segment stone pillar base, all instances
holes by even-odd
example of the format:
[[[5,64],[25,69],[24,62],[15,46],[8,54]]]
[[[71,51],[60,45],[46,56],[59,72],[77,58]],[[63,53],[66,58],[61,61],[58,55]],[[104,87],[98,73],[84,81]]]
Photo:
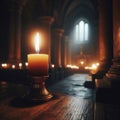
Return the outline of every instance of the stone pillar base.
[[[113,59],[113,66],[112,64],[109,70],[106,74],[106,75],[108,78],[117,80],[118,78],[120,81],[120,57],[118,58]]]
[[[102,80],[97,83],[100,83],[99,82],[103,85],[101,86],[105,86],[103,87],[106,88],[109,86],[111,88],[117,89],[120,88],[120,57],[116,58],[114,58],[113,61],[113,66],[112,64],[110,68],[103,78],[104,79],[100,79]],[[98,84],[98,87],[102,87],[100,86],[102,85]],[[104,84],[107,83],[107,85]]]

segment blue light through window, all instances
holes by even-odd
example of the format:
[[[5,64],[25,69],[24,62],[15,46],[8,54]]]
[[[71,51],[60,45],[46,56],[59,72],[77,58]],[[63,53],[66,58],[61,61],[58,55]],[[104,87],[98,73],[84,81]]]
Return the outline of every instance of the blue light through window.
[[[76,27],[76,31],[75,32],[76,36],[75,34],[76,40],[79,40],[79,33],[78,35],[79,30],[79,26],[77,24]]]
[[[76,23],[75,37],[76,35],[75,39],[80,42],[83,42],[88,40],[88,36],[89,28],[88,23],[84,22],[86,21],[81,20],[77,25]]]
[[[88,40],[88,31],[89,33],[88,28],[88,23],[85,23],[85,40]]]

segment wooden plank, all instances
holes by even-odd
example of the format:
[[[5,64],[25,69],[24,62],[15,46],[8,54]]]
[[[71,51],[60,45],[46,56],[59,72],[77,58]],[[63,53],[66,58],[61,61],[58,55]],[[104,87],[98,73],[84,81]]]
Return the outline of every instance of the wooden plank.
[[[57,97],[54,99],[48,102],[41,104],[35,105],[37,106],[21,107],[13,106],[11,103],[11,102],[13,99],[14,98],[6,99],[6,100],[1,102],[0,105],[0,120],[85,120],[83,119],[88,120],[89,117],[89,120],[93,120],[93,102],[90,100],[80,99],[82,98],[77,97],[69,96],[61,94],[57,94]]]

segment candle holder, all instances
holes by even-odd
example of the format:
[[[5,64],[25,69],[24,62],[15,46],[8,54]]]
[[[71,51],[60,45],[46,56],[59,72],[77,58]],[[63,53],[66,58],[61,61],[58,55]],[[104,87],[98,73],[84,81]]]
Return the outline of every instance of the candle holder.
[[[26,97],[28,101],[36,103],[40,102],[44,102],[49,100],[54,96],[46,89],[45,82],[47,80],[48,76],[32,76],[32,85],[29,93]]]

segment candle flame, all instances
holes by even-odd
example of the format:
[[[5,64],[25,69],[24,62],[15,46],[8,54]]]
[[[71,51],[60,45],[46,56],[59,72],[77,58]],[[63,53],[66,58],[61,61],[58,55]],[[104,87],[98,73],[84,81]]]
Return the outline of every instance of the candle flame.
[[[28,62],[25,62],[25,66],[28,66]]]
[[[84,63],[84,61],[80,61],[80,64],[83,65]]]
[[[8,64],[7,66],[7,63],[3,63],[1,66],[3,67],[1,68],[7,68]]]
[[[35,42],[35,49],[38,54],[40,50],[40,35],[37,31]]]
[[[12,69],[15,69],[15,65],[12,65]]]

